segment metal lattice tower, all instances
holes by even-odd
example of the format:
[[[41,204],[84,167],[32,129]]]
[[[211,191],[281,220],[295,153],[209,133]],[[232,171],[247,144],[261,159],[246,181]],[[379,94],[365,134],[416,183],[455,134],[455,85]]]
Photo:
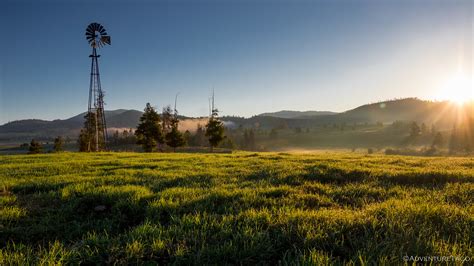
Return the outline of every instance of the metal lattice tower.
[[[93,135],[88,138],[88,151],[97,151],[106,150],[107,136],[107,131],[104,107],[104,94],[101,88],[100,75],[99,71],[98,58],[101,56],[97,54],[97,48],[101,48],[106,44],[111,45],[111,40],[103,26],[97,23],[91,23],[86,30],[86,38],[88,41],[92,48],[92,53],[89,57],[91,58],[91,64],[90,85],[89,92],[88,111],[87,115],[89,120],[87,131]]]

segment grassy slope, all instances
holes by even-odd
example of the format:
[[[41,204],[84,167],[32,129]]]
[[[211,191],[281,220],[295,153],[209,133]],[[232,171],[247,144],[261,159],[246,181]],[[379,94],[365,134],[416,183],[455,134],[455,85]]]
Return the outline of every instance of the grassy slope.
[[[0,156],[0,234],[0,264],[53,262],[76,263],[80,261],[87,263],[98,262],[139,263],[152,260],[164,263],[237,263],[252,264],[258,261],[270,263],[302,261],[313,263],[374,261],[400,263],[402,255],[472,255],[474,235],[474,160],[470,158],[423,158],[335,153],[306,155],[277,153],[193,154],[160,154],[114,153],[92,154],[66,153],[31,156]],[[105,211],[94,211],[96,205],[105,205]]]

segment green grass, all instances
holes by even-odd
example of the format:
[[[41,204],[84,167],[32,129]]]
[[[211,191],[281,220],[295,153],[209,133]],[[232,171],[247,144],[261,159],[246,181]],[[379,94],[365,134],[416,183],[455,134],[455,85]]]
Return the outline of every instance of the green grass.
[[[433,157],[429,158],[341,153],[298,154],[276,153],[186,154],[101,153],[97,154],[63,153],[63,154],[0,156],[0,265],[19,264],[94,264],[98,263],[143,264],[150,262],[184,264],[293,264],[350,264],[377,263],[401,264],[403,255],[473,256],[474,252],[474,158]],[[106,206],[104,211],[94,210],[99,205]]]

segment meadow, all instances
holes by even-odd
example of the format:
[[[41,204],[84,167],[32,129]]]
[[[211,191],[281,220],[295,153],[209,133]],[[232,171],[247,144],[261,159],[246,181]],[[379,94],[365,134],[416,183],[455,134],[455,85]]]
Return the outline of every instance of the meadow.
[[[472,256],[474,250],[474,159],[470,157],[414,157],[373,154],[325,152],[308,154],[235,152],[228,154],[171,153],[71,153],[0,156],[0,265],[51,264],[230,264],[298,264],[302,265],[349,264],[403,264],[402,256]]]

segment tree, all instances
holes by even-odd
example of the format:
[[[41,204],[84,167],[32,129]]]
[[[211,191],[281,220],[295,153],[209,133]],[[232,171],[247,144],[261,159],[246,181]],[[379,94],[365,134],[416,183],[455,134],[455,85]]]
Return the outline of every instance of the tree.
[[[97,140],[96,135],[96,129],[98,132],[98,138],[99,144],[98,142],[99,151],[105,149],[105,144],[101,135],[104,131],[100,128],[96,128],[96,114],[92,112],[89,112],[84,116],[85,120],[83,129],[81,129],[78,141],[79,147],[80,152],[90,152],[95,150]]]
[[[236,148],[234,141],[228,136],[226,136],[224,140],[221,144],[220,147],[228,149],[232,149],[232,150]]]
[[[452,130],[451,133],[449,141],[449,152],[452,153],[453,153],[459,150],[460,148],[459,138],[456,126],[454,125]]]
[[[153,107],[151,107],[150,103],[147,103],[143,114],[140,119],[140,122],[135,132],[135,136],[137,137],[137,144],[141,144],[145,152],[151,152],[155,150],[158,143],[163,143],[163,134],[162,129],[160,123],[160,117]]]
[[[190,146],[205,146],[206,142],[205,129],[201,124],[198,124],[197,127],[196,131],[190,138],[188,144]]]
[[[278,136],[278,132],[276,128],[272,128],[269,134],[269,138],[272,139],[276,139]]]
[[[218,117],[218,110],[213,108],[212,109],[212,113],[207,124],[206,125],[206,130],[205,135],[208,139],[210,146],[210,150],[211,154],[213,152],[213,148],[217,146],[224,138],[224,126],[222,122]]]
[[[442,146],[444,143],[444,139],[441,133],[439,132],[436,133],[431,146],[434,148],[438,147],[438,148]]]
[[[430,134],[433,136],[435,136],[438,132],[435,125],[433,124],[432,123]]]
[[[420,131],[421,129],[421,135],[428,135],[429,133],[428,128],[425,123],[422,123],[421,127]]]
[[[179,121],[176,109],[174,115],[171,119],[171,123],[170,126],[171,126],[171,130],[167,133],[165,137],[167,145],[173,148],[174,153],[175,152],[177,147],[179,147],[184,146],[185,142],[185,140],[183,134],[178,130]]]
[[[127,131],[126,129],[122,131],[122,137],[123,139],[127,139],[129,136],[129,131]]]
[[[174,118],[171,107],[169,105],[165,107],[164,106],[161,117],[162,123],[162,130],[164,135],[165,135],[171,130],[172,124],[172,119]]]
[[[186,130],[183,135],[184,141],[185,141],[185,145],[189,146],[191,141],[192,136],[191,135],[190,131],[188,130]]]
[[[34,139],[32,139],[29,146],[29,154],[37,154],[42,153],[42,149],[43,149],[42,145]]]
[[[112,138],[112,143],[116,145],[120,144],[119,143],[120,137],[119,131],[117,130],[113,133]]]
[[[62,137],[60,136],[59,136],[54,139],[54,144],[53,148],[54,152],[59,152],[63,151],[64,141]]]
[[[421,131],[421,130],[417,123],[415,122],[413,122],[410,127],[410,137],[416,137],[420,135]]]
[[[254,130],[251,128],[252,129],[247,129],[244,131],[243,138],[243,148],[249,150],[254,150],[256,149],[255,136]]]

